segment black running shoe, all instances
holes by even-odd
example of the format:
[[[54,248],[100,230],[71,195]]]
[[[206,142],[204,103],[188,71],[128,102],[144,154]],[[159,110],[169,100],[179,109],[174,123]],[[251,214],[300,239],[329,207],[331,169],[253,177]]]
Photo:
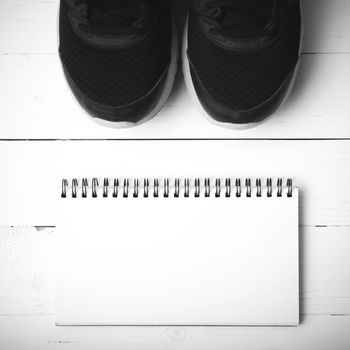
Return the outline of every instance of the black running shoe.
[[[150,119],[156,115],[166,101],[170,93],[176,73],[178,45],[172,19],[170,1],[158,0],[61,0],[60,7],[60,19],[59,23],[60,45],[59,51],[65,75],[71,88],[81,105],[94,117],[105,125],[118,127],[131,126]]]
[[[247,127],[254,126],[275,112],[286,98],[294,81],[300,56],[301,44],[301,13],[299,0],[190,0],[188,23],[185,33],[183,58],[186,83],[190,91],[200,103],[199,107],[212,117],[216,123],[236,127]]]

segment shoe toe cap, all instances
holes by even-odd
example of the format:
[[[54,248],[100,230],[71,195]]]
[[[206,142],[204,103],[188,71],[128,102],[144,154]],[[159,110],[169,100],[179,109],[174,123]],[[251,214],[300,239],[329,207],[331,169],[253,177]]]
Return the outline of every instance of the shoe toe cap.
[[[134,101],[124,105],[114,105],[102,103],[91,98],[85,93],[82,90],[74,81],[71,77],[66,67],[63,64],[63,68],[66,79],[73,93],[80,104],[88,114],[95,118],[114,123],[124,123],[137,124],[143,120],[152,117],[152,113],[156,113],[157,106],[159,103],[167,81],[168,68],[164,73],[154,87],[145,95],[135,98]]]
[[[296,68],[294,68],[271,96],[260,104],[252,107],[242,108],[237,108],[223,104],[218,98],[209,93],[193,69],[191,69],[192,81],[197,94],[197,96],[202,106],[209,116],[219,123],[225,123],[241,125],[259,123],[263,121],[273,114],[281,105],[287,97],[292,85],[296,72]]]

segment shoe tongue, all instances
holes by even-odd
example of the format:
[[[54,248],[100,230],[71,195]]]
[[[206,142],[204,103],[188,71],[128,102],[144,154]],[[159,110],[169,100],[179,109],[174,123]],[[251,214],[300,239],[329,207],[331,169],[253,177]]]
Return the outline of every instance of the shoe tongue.
[[[113,27],[132,26],[140,17],[143,11],[143,2],[140,0],[88,0],[88,7],[89,15],[91,19],[91,24],[94,25],[106,27]]]
[[[109,12],[122,7],[126,7],[131,2],[135,4],[140,5],[141,1],[120,0],[88,0],[88,4],[91,9],[98,9]]]
[[[272,0],[243,0],[232,0],[230,5],[228,6],[237,12],[245,13],[248,14],[254,11],[260,10],[266,8],[266,6],[273,4],[276,1]]]
[[[271,22],[275,5],[276,5],[276,0],[233,0],[231,4],[223,9],[220,21],[228,34],[233,38],[246,40],[255,39],[264,34]]]

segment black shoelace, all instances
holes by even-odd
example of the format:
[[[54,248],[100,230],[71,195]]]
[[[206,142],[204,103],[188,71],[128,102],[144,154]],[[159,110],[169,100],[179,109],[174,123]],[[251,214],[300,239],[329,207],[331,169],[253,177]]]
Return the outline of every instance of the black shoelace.
[[[93,0],[88,1],[89,7],[89,12],[88,21],[93,28],[94,33],[112,35],[110,34],[125,35],[138,34],[142,33],[150,22],[152,17],[152,14],[146,1],[140,0]]]
[[[253,37],[260,35],[262,31],[271,29],[283,12],[283,9],[286,2],[283,0],[212,0],[207,3],[208,12],[209,16],[217,21],[219,27],[211,29],[211,33],[228,36]]]

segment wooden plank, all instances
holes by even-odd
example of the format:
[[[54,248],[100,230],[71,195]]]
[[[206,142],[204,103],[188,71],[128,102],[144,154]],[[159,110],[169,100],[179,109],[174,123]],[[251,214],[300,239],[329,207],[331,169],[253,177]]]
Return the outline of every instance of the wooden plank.
[[[30,315],[52,314],[54,311],[54,267],[52,257],[54,253],[54,230],[46,228],[0,228],[0,283],[1,287],[0,292],[0,315],[7,315],[11,314],[24,315]]]
[[[0,228],[0,316],[9,315],[51,315],[55,313],[54,300],[54,245],[56,232],[54,228],[20,228]],[[301,311],[302,315],[350,315],[350,227],[333,227],[325,228],[303,227],[300,236],[300,253],[301,291],[300,295]]]
[[[256,138],[260,139],[331,138],[350,138],[350,54],[332,55],[303,55],[300,73],[293,92],[285,106],[272,119],[256,128],[244,131],[237,131],[216,126],[209,122],[198,112],[185,87],[181,75],[168,102],[160,114],[153,120],[136,128],[117,130],[103,127],[92,122],[74,99],[65,81],[57,56],[0,56],[0,75],[4,83],[0,84],[0,94],[2,98],[2,109],[0,123],[0,139],[171,139],[175,138],[198,139],[212,138],[219,139],[243,139]]]
[[[253,178],[262,177],[264,182],[268,176],[273,177],[275,182],[278,177],[292,177],[301,191],[301,224],[305,226],[326,225],[350,225],[350,188],[347,184],[350,177],[350,143],[346,141],[170,141],[74,141],[58,141],[54,142],[0,142],[0,160],[2,168],[7,170],[0,173],[1,192],[0,207],[0,226],[24,225],[47,226],[55,225],[57,221],[57,199],[60,194],[60,182],[62,178],[105,177],[194,177],[248,177]]]
[[[349,22],[350,4],[350,0],[338,0],[334,1],[324,0],[302,0],[304,15],[304,25],[305,29],[304,44],[304,52],[313,53],[350,53],[350,26]]]
[[[4,54],[56,54],[57,50],[58,4],[58,0],[41,1],[25,0],[2,0],[0,3],[0,52]]]
[[[20,0],[2,0],[0,3],[0,52],[8,54],[52,54],[57,52],[57,18],[58,0],[44,1]],[[305,29],[304,52],[325,53],[350,52],[350,25],[348,19],[348,15],[350,12],[350,0],[303,0],[303,6]],[[183,8],[186,0],[178,0],[174,3],[179,7],[178,12],[184,16]]]
[[[322,314],[326,313],[336,315],[350,314],[350,227],[342,228],[301,228],[300,239],[300,250],[301,312],[305,314]]]
[[[54,326],[54,318],[50,316],[23,317],[0,317],[0,347],[4,349],[19,350],[46,350],[62,348],[69,350],[94,350],[98,348],[105,350],[111,349],[136,350],[140,349],[147,350],[169,349],[194,350],[200,349],[207,350],[211,349],[230,350],[235,349],[239,350],[256,349],[263,350],[267,349],[284,350],[307,350],[311,349],[326,350],[334,349],[339,350],[348,350],[350,345],[349,337],[350,323],[350,317],[312,316],[306,317],[304,322],[300,327],[294,328],[260,328],[228,327],[224,328],[216,327],[87,327],[70,327],[62,328]]]

